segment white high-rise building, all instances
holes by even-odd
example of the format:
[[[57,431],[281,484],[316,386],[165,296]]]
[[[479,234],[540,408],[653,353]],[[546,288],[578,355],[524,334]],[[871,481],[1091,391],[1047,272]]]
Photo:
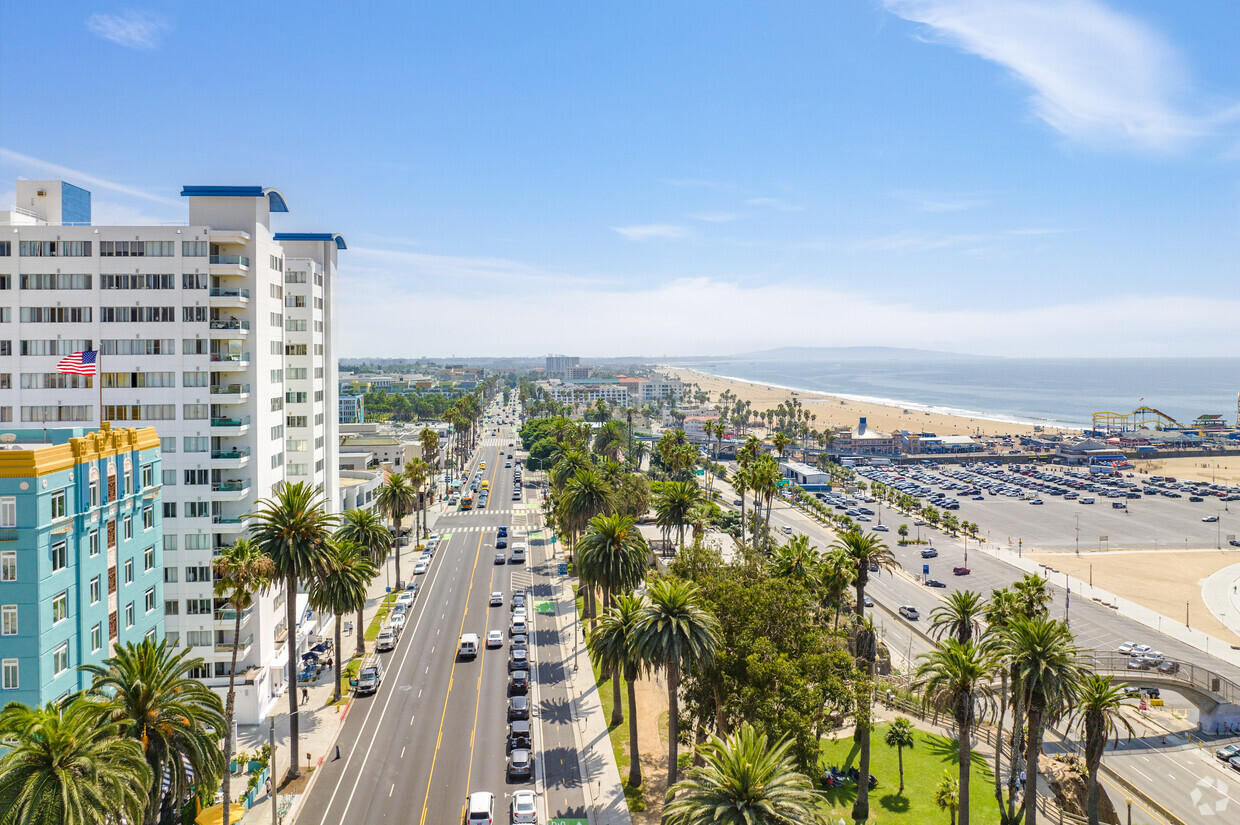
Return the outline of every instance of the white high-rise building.
[[[346,247],[339,234],[273,233],[270,215],[288,210],[280,192],[262,187],[185,186],[190,218],[185,226],[90,226],[90,193],[60,181],[17,181],[17,208],[0,214],[0,412],[0,422],[21,426],[97,424],[102,416],[118,426],[155,426],[162,440],[165,628],[169,638],[204,658],[207,668],[197,675],[216,688],[227,684],[236,615],[214,598],[210,566],[215,550],[232,543],[251,526],[245,516],[283,482],[307,481],[322,489],[329,509],[338,507],[337,378],[332,332],[337,251]],[[276,588],[243,615],[237,715],[241,724],[261,721],[285,688],[287,656],[298,656],[314,620],[302,622],[289,650],[284,588]],[[94,378],[57,373],[57,362],[67,354],[97,349],[100,375]],[[294,594],[303,619],[305,594]]]

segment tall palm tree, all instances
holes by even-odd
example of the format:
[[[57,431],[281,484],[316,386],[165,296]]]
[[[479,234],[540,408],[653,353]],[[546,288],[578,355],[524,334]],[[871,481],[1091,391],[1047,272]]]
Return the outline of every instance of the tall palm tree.
[[[1006,641],[1026,708],[1025,760],[1028,782],[1024,798],[1025,825],[1035,825],[1038,768],[1045,726],[1055,721],[1065,713],[1076,695],[1083,680],[1084,671],[1077,658],[1078,651],[1069,628],[1061,621],[1042,616],[1031,618],[1020,617],[1011,622],[1006,631]]]
[[[404,473],[414,494],[415,530],[415,539],[420,540],[424,533],[423,526],[418,517],[420,513],[424,522],[427,499],[426,488],[430,475],[429,466],[419,458],[413,457],[405,463]]]
[[[106,697],[102,723],[118,725],[121,735],[140,742],[151,773],[145,823],[152,825],[185,803],[196,788],[214,788],[227,764],[218,743],[226,728],[220,697],[188,673],[206,666],[202,658],[190,658],[192,647],[174,653],[165,639],[156,642],[146,639],[137,644],[127,642],[116,647],[113,655],[99,664],[82,665],[78,669],[92,676],[91,695]]]
[[[1005,641],[1005,632],[1009,622],[1017,613],[1015,600],[1012,591],[1007,588],[1000,588],[993,591],[986,603],[983,615],[988,629],[983,641],[992,654],[996,664],[996,672],[1000,678],[999,707],[996,719],[997,730],[996,740],[999,744],[996,748],[994,766],[994,794],[1002,819],[1004,815],[1004,803],[1001,768],[1004,749],[1003,725],[1007,715],[1009,698],[1015,690],[1012,680],[1013,671]],[[1010,762],[1012,777],[1012,793],[1009,799],[1014,799],[1015,766],[1018,762],[1021,743],[1017,734],[1024,719],[1015,703],[1013,707],[1013,731]],[[1014,810],[1007,810],[1006,819],[1014,819]]]
[[[42,708],[31,708],[16,702],[6,705],[0,715],[0,734],[6,741],[7,751],[0,759],[0,821],[6,825],[120,825],[144,821],[154,778],[139,741],[122,736],[120,723],[101,717],[108,706],[80,695],[64,703],[50,702]]]
[[[742,465],[731,475],[730,482],[740,499],[741,505],[741,511],[740,526],[741,530],[740,541],[742,548],[745,544],[745,495],[751,488],[749,482],[750,473],[747,467]]]
[[[905,786],[902,752],[904,748],[912,749],[915,744],[914,730],[909,719],[902,717],[897,717],[889,726],[884,735],[884,743],[889,747],[897,748],[900,783],[898,794],[903,794]]]
[[[548,474],[552,489],[562,490],[570,479],[580,471],[587,470],[592,467],[593,463],[589,455],[577,448],[569,441],[562,445],[552,454],[553,464]]]
[[[980,632],[981,624],[980,620],[984,610],[984,601],[980,594],[969,590],[952,592],[944,604],[934,609],[930,615],[931,622],[930,633],[936,639],[941,639],[945,632],[962,644],[971,641],[976,633]]]
[[[235,685],[243,612],[252,608],[254,594],[267,592],[271,586],[276,572],[272,561],[246,537],[241,537],[232,545],[224,549],[213,561],[215,582],[214,591],[216,596],[227,600],[234,613],[234,637],[232,644],[229,684],[225,705],[225,728],[224,755],[226,763],[231,761],[233,753],[233,721],[235,713]],[[223,821],[228,822],[231,799],[231,771],[225,771],[223,777]]]
[[[389,474],[376,491],[375,507],[385,514],[393,523],[396,537],[395,549],[395,580],[402,583],[400,567],[400,535],[403,518],[414,510],[417,500],[417,494],[405,476],[397,474]]]
[[[750,468],[750,483],[755,495],[755,508],[757,499],[761,497],[765,509],[764,534],[769,537],[769,528],[773,502],[781,477],[777,462],[772,456],[764,454],[755,459]],[[755,547],[758,539],[755,534]]]
[[[574,539],[595,516],[613,511],[615,505],[614,491],[601,472],[592,468],[583,468],[565,481],[560,498],[562,513]]]
[[[587,581],[591,587],[597,587],[603,592],[603,605],[605,610],[610,608],[614,594],[630,591],[641,583],[649,566],[649,549],[632,516],[602,514],[590,519],[586,533],[578,543],[576,562],[579,576]]]
[[[846,550],[840,547],[832,547],[822,558],[819,568],[819,591],[824,604],[831,607],[835,614],[834,627],[838,629],[840,615],[846,607],[849,588],[853,585],[857,573],[855,563]]]
[[[1111,677],[1091,674],[1086,676],[1076,696],[1070,715],[1071,722],[1079,722],[1084,730],[1085,745],[1084,749],[1087,774],[1087,814],[1090,825],[1099,825],[1099,789],[1097,774],[1105,749],[1107,741],[1113,734],[1117,743],[1121,729],[1126,730],[1130,740],[1135,730],[1121,711],[1128,704],[1121,685],[1114,685]]]
[[[335,684],[332,701],[338,701],[341,694],[341,616],[360,610],[365,606],[367,587],[378,571],[367,549],[361,545],[349,540],[336,537],[327,545],[318,574],[311,582],[309,592],[309,604],[316,610],[332,613],[335,617],[335,653],[333,657]]]
[[[816,583],[820,578],[821,561],[817,548],[809,544],[809,536],[801,534],[790,538],[788,542],[777,550],[771,560],[774,573],[777,577],[794,579],[806,583]]]
[[[669,721],[668,788],[676,783],[679,740],[679,688],[681,671],[685,668],[702,665],[713,660],[719,645],[720,631],[718,619],[705,608],[699,586],[670,576],[657,580],[647,589],[648,603],[643,609],[641,618],[636,630],[636,646],[640,659],[665,671],[668,687]]]
[[[391,535],[374,510],[351,509],[342,514],[340,526],[336,534],[337,538],[350,541],[366,549],[377,570],[385,561],[390,551]],[[363,604],[357,611],[355,655],[362,656],[365,652]]]
[[[296,675],[298,662],[296,597],[299,582],[309,582],[319,571],[338,517],[327,513],[322,496],[310,485],[304,482],[282,485],[273,498],[259,500],[259,511],[254,514],[255,524],[251,531],[252,539],[274,563],[277,577],[284,582],[288,647],[287,666],[287,690],[290,714],[290,745],[293,753],[299,753],[299,723]],[[300,777],[297,760],[290,760],[289,778]]]
[[[778,453],[781,460],[784,458],[788,447],[793,440],[784,432],[780,431],[775,433],[771,440],[772,445]]]
[[[917,671],[916,682],[923,689],[927,702],[951,713],[955,724],[958,743],[959,790],[960,796],[959,825],[968,825],[970,816],[969,795],[972,750],[971,746],[972,734],[979,717],[991,706],[993,700],[990,678],[995,667],[990,654],[970,640],[949,639],[929,653],[922,656],[923,661]]]
[[[685,527],[694,509],[703,499],[702,491],[694,481],[672,481],[665,482],[661,491],[655,495],[656,524],[666,529],[676,529],[678,533],[678,542],[683,551]]]
[[[1022,615],[1027,617],[1046,616],[1051,598],[1047,580],[1035,574],[1027,574],[1012,585],[1012,590],[1018,612]]]
[[[849,531],[842,534],[833,546],[845,552],[853,560],[856,572],[854,583],[856,597],[855,610],[858,621],[855,628],[857,655],[862,661],[865,679],[872,679],[877,651],[873,627],[865,622],[865,592],[871,567],[891,571],[900,566],[887,546],[874,533],[864,534],[858,531]],[[865,725],[858,725],[855,735],[859,746],[859,771],[863,777],[868,777],[871,754],[870,738],[867,721]],[[868,783],[860,781],[852,815],[854,820],[863,821],[869,817]],[[869,709],[865,707],[858,715],[858,720],[868,720],[870,716]]]
[[[590,632],[587,641],[587,649],[592,659],[602,672],[609,674],[617,687],[621,677],[626,682],[629,712],[630,763],[629,788],[639,788],[642,782],[636,708],[635,680],[646,666],[639,654],[636,642],[636,631],[641,621],[645,604],[641,598],[631,595],[623,594],[617,596],[610,610],[606,611]],[[612,727],[624,721],[618,689],[613,698]]]
[[[826,825],[827,816],[811,780],[796,769],[796,761],[789,753],[792,742],[787,736],[770,746],[766,735],[745,722],[724,739],[714,735],[700,751],[704,765],[690,769],[688,776],[671,789],[675,796],[665,807],[665,817],[669,825],[755,825],[759,823],[799,823]]]

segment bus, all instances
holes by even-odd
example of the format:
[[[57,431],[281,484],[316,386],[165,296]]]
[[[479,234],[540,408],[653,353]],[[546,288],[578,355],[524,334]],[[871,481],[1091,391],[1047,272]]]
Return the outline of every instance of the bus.
[[[460,497],[460,510],[472,510],[474,500],[472,493],[466,492]]]

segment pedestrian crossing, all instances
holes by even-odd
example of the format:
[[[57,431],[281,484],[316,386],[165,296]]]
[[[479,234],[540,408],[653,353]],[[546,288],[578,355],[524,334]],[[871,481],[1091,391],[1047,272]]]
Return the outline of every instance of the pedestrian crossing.
[[[492,524],[490,525],[470,525],[466,526],[448,525],[441,525],[436,528],[442,533],[454,535],[464,533],[472,533],[485,532],[494,533],[497,529],[497,525]],[[510,532],[518,528],[525,529],[524,525],[509,525]]]

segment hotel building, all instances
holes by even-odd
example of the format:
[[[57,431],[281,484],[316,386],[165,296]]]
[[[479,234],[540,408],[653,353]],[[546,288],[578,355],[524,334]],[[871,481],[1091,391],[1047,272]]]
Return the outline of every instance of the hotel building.
[[[273,232],[271,215],[289,211],[279,191],[263,187],[187,186],[188,223],[180,226],[91,226],[89,192],[58,181],[17,181],[17,208],[0,216],[0,419],[22,427],[90,425],[102,420],[116,426],[154,426],[161,441],[164,630],[171,642],[192,648],[206,663],[196,675],[217,689],[228,682],[234,614],[213,596],[211,561],[216,552],[247,533],[256,504],[285,482],[306,481],[321,489],[330,510],[338,503],[336,356],[332,332],[337,251],[346,248],[340,235]],[[263,718],[285,688],[285,664],[318,626],[285,627],[285,598],[306,599],[277,587],[245,612],[239,658],[238,721],[253,724]],[[58,374],[59,359],[82,350],[98,350],[100,377]]]

